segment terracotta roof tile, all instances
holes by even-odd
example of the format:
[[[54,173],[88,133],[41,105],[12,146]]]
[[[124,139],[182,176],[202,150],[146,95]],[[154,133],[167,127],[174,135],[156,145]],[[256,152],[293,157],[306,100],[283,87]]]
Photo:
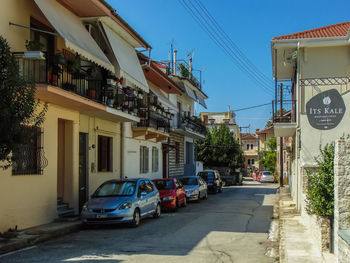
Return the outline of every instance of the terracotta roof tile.
[[[350,27],[350,22],[342,22],[344,23],[340,23],[326,26],[304,31],[298,32],[291,34],[274,37],[273,40],[277,40],[296,39],[319,38],[334,37],[340,37],[345,36],[348,34]]]
[[[262,134],[269,133],[273,133],[273,126],[269,126],[271,127],[268,127],[262,130],[258,131],[256,131],[256,134]]]
[[[257,136],[253,134],[249,133],[241,133],[241,140],[256,140],[257,138]]]

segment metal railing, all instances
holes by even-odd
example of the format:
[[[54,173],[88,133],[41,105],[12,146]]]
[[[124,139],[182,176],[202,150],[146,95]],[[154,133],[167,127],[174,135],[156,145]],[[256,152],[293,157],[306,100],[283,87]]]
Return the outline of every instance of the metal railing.
[[[296,100],[289,100],[275,101],[275,99],[272,103],[273,121],[273,123],[292,123],[296,122]],[[277,110],[275,105],[279,105],[278,106]]]
[[[195,117],[187,116],[189,115],[185,112],[181,113],[183,114],[178,114],[178,128],[180,128],[188,130],[204,135],[206,135],[206,128],[205,126],[199,118]]]
[[[139,112],[139,117],[141,118],[140,122],[135,124],[138,127],[147,127],[156,129],[164,132],[169,133],[171,128],[170,123],[170,118],[163,115],[165,114],[154,111],[148,108],[145,109],[140,109]]]

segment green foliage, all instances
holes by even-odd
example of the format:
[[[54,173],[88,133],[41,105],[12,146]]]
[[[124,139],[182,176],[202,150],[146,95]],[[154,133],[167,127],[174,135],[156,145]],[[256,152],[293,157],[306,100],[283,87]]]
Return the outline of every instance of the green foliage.
[[[276,165],[277,147],[277,141],[276,137],[272,137],[268,142],[265,142],[266,148],[266,150],[263,150],[259,152],[261,155],[259,162],[270,171],[273,173],[274,173],[276,169]]]
[[[188,67],[183,63],[181,63],[178,65],[178,69],[180,73],[180,76],[187,78],[191,77],[190,76],[190,72],[189,67]]]
[[[29,126],[38,127],[42,124],[47,109],[46,105],[41,111],[37,111],[40,102],[35,99],[35,85],[24,80],[24,79],[20,74],[18,63],[12,54],[9,46],[6,40],[0,36],[0,121],[2,129],[0,129],[0,161],[5,161],[0,167],[7,168],[11,165],[11,158],[9,155],[13,150],[19,148],[28,138],[28,134],[26,134],[24,127]]]
[[[43,51],[44,47],[44,44],[40,43],[39,41],[35,40],[30,41],[26,40],[25,45],[28,51]]]
[[[307,199],[307,212],[310,214],[315,214],[321,216],[332,216],[334,212],[334,146],[328,144],[322,149],[320,149],[320,154],[316,160],[318,166],[315,173],[308,173],[308,183],[306,199]]]
[[[234,133],[230,131],[227,125],[222,124],[219,128],[215,127],[211,130],[207,129],[206,139],[202,140],[197,140],[196,146],[197,160],[202,161],[205,166],[215,166],[228,167],[232,169],[238,168],[243,166],[243,156],[241,148],[239,142],[235,137]]]

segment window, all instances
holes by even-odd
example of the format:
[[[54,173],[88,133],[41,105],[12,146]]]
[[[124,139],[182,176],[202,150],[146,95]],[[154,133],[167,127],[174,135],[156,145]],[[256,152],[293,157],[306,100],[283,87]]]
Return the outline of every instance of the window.
[[[148,173],[149,167],[148,163],[149,161],[149,151],[148,147],[144,146],[140,146],[140,173]]]
[[[254,165],[255,161],[254,159],[251,159],[251,164]]]
[[[179,164],[180,162],[180,144],[179,142],[175,142],[175,160],[176,164]]]
[[[43,170],[43,164],[42,160],[46,160],[42,154],[42,132],[40,128],[30,127],[25,127],[25,131],[28,137],[25,144],[24,144],[17,149],[12,152],[12,175],[33,174],[42,174]]]
[[[247,163],[248,161],[248,165],[250,165],[250,159],[248,159]]]
[[[99,135],[98,138],[98,171],[101,172],[112,172],[113,169],[112,164],[113,156],[112,158],[113,152],[113,146],[112,148],[113,142],[113,138],[111,137],[103,136]]]
[[[158,172],[159,168],[159,163],[158,148],[154,147],[152,147],[152,172]]]
[[[247,144],[247,150],[249,150],[249,144]]]
[[[254,145],[252,143],[251,145],[251,149],[253,149]]]

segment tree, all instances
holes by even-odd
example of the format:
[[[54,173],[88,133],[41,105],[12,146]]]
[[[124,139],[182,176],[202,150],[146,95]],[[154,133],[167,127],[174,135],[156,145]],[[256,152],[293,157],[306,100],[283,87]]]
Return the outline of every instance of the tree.
[[[329,144],[320,149],[320,155],[316,160],[318,167],[315,173],[308,173],[308,182],[306,198],[307,202],[307,212],[310,214],[315,214],[321,216],[332,216],[334,212],[334,146]]]
[[[47,110],[47,104],[39,111],[40,102],[35,99],[35,86],[34,82],[28,82],[21,76],[18,63],[13,55],[7,42],[1,35],[0,37],[0,121],[2,129],[0,129],[0,159],[3,163],[0,167],[7,168],[11,165],[11,158],[10,154],[13,150],[18,149],[28,138],[25,127],[29,126],[34,127],[40,127],[44,119],[45,114]]]
[[[243,156],[242,152],[241,147],[233,132],[230,132],[229,127],[223,123],[219,128],[215,127],[212,129],[207,129],[206,139],[197,141],[196,146],[197,160],[202,161],[205,166],[215,166],[228,167],[232,170],[243,166]]]
[[[259,151],[262,157],[260,158],[259,162],[270,171],[273,173],[275,172],[276,166],[277,146],[277,142],[276,137],[272,137],[268,142],[265,142],[266,148],[265,150]]]

